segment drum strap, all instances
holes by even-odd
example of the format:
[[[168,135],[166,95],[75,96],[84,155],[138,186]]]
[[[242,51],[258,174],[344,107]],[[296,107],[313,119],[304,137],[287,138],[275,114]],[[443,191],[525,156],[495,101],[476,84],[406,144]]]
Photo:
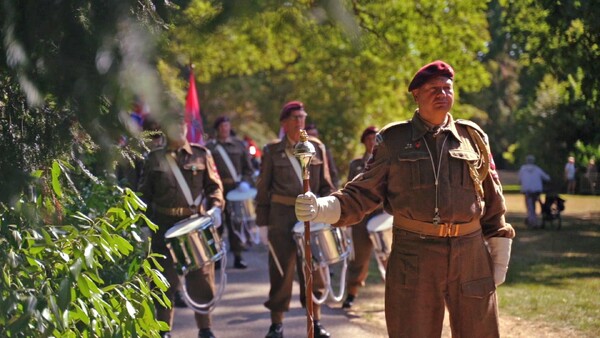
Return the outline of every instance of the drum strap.
[[[219,144],[214,148],[219,152],[219,153],[223,159],[227,167],[229,172],[236,183],[240,182],[241,178],[239,174],[237,172],[229,156],[223,147]]]
[[[186,199],[191,209],[193,207],[198,207],[202,197],[202,193],[199,194],[195,200],[192,200],[192,195],[189,186],[185,180],[182,174],[180,169],[175,162],[174,158],[167,154],[165,157],[178,183],[180,188]]]

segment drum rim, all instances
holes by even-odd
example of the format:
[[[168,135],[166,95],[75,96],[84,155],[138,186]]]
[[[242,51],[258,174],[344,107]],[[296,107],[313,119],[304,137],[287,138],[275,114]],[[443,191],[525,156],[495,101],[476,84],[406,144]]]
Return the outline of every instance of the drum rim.
[[[244,190],[234,189],[228,192],[225,197],[227,201],[238,202],[240,202],[255,198],[257,194],[257,189],[255,188],[250,187],[248,190]],[[237,194],[238,194],[244,197],[237,197],[239,196],[234,197],[232,196]]]
[[[369,232],[376,232],[385,231],[391,229],[393,226],[393,216],[387,213],[383,213],[373,217],[367,221],[366,227]],[[373,224],[378,221],[379,221],[377,225],[375,226],[371,226],[371,224]],[[381,221],[379,220],[382,219]]]
[[[328,229],[330,229],[336,228],[331,225],[331,224],[320,222],[315,223],[311,222],[310,228],[310,232],[316,232]],[[293,233],[300,235],[300,234],[304,234],[304,222],[297,222],[294,227],[293,229]],[[302,230],[300,231],[297,230]]]
[[[176,223],[170,228],[169,228],[165,234],[165,238],[170,239],[176,238],[188,234],[192,231],[198,229],[204,229],[213,224],[212,218],[208,216],[198,216],[187,223],[177,224],[190,219],[188,218],[184,219]],[[182,232],[184,227],[190,226],[196,222],[200,222],[197,226],[190,228],[187,232]]]

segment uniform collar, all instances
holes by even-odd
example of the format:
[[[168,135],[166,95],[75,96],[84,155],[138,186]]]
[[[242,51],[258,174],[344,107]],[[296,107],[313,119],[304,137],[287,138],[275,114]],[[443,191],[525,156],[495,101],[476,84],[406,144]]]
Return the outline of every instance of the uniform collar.
[[[187,153],[191,155],[193,152],[190,144],[187,140],[184,145],[176,149],[175,149],[168,147],[167,146],[167,151],[170,152],[174,152],[172,151],[179,153],[181,149],[182,150],[186,151]]]
[[[230,136],[229,136],[223,140],[221,140],[217,138],[216,139],[217,142],[220,143],[224,143],[222,144],[229,143],[233,143],[232,137]]]
[[[411,121],[412,127],[412,141],[415,141],[425,136],[425,134],[429,132],[431,128],[419,115],[417,109]],[[460,141],[460,137],[455,125],[452,115],[448,112],[448,119],[445,125],[441,127],[442,132],[446,130],[450,131],[456,139]]]

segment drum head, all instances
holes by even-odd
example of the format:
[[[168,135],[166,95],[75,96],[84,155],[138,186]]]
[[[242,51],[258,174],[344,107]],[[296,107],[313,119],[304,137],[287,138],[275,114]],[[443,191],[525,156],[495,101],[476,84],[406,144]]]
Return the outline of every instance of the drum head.
[[[316,232],[330,227],[330,225],[329,224],[321,223],[313,223],[311,222],[310,228],[310,232]],[[304,222],[299,222],[294,226],[293,231],[295,234],[303,234],[304,232]]]
[[[236,189],[232,190],[227,193],[226,198],[229,201],[244,201],[246,200],[255,198],[257,191],[256,189],[251,187],[246,183],[245,185],[241,184]]]
[[[198,229],[202,229],[212,224],[212,218],[205,216],[193,216],[175,223],[165,234],[165,238],[175,238],[186,234],[194,230]]]
[[[393,216],[385,212],[382,213],[377,215],[369,219],[366,227],[369,232],[379,232],[387,230],[393,227]]]

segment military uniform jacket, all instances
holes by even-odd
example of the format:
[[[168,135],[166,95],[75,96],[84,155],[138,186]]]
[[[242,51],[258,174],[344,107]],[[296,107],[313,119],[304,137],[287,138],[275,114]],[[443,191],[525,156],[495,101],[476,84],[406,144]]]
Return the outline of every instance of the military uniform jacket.
[[[368,153],[364,153],[363,157],[354,159],[350,162],[349,166],[348,181],[352,181],[357,175],[363,172],[366,166],[366,164],[371,156],[372,155]]]
[[[214,139],[209,141],[206,146],[211,152],[213,157],[222,182],[226,192],[227,192],[235,188],[235,179],[229,171],[225,161],[218,150],[216,150],[217,145],[221,145],[229,157],[238,175],[241,175],[242,179],[248,183],[252,183],[252,178],[253,172],[249,154],[243,142],[239,138],[233,137],[228,137],[225,141],[221,141]]]
[[[181,172],[191,191],[193,200],[200,194],[203,194],[203,200],[207,209],[224,206],[223,191],[221,182],[212,157],[209,150],[202,146],[195,144],[189,144],[176,150],[172,151],[162,147],[150,152],[144,164],[139,190],[142,194],[141,198],[149,205],[149,209],[159,208],[185,208],[190,207],[165,157],[175,155],[175,159]],[[166,229],[159,229],[165,232]]]
[[[288,141],[286,136],[284,139],[264,146],[259,177],[257,181],[256,212],[257,217],[256,221],[258,225],[277,225],[290,222],[290,218],[296,218],[293,212],[295,199],[298,195],[303,193],[303,186],[296,173],[286,153],[286,149],[293,156],[293,146]],[[325,196],[330,194],[334,189],[330,176],[325,155],[325,147],[317,138],[309,137],[309,141],[314,145],[316,153],[310,163],[310,189],[316,196]],[[286,202],[272,202],[275,195],[285,197]],[[287,215],[287,212],[279,212],[283,206],[292,211],[292,215]]]
[[[447,125],[434,137],[416,112],[412,120],[388,125],[379,132],[373,154],[363,174],[357,177],[334,195],[341,201],[341,218],[334,226],[342,226],[357,223],[364,214],[376,209],[379,204],[383,203],[384,209],[394,217],[394,226],[403,218],[431,223],[434,217],[436,200],[435,173],[439,171],[437,194],[439,213],[442,223],[467,223],[479,219],[485,237],[514,237],[514,230],[505,220],[506,207],[499,178],[492,165],[482,184],[484,193],[483,200],[477,193],[469,171],[468,161],[478,161],[481,154],[466,128],[474,128],[485,141],[487,137],[477,125],[468,121],[454,120],[450,114]],[[447,134],[447,139],[441,152],[441,141]],[[429,147],[431,154],[428,150],[425,141]]]

